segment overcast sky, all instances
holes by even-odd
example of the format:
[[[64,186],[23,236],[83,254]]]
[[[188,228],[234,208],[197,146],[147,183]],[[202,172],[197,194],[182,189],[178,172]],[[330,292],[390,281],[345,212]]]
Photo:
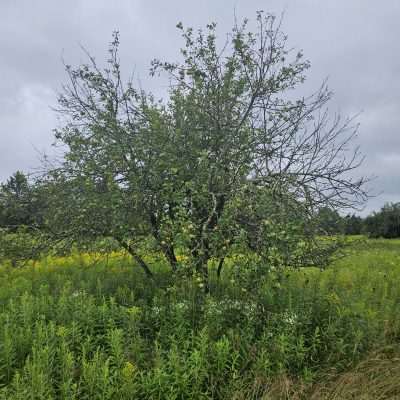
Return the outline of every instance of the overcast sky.
[[[52,152],[53,130],[58,124],[56,116],[52,109],[56,104],[56,93],[66,79],[62,59],[73,66],[86,60],[79,45],[88,49],[99,62],[106,59],[108,43],[114,30],[119,30],[121,37],[121,63],[125,70],[134,71],[142,86],[156,93],[162,93],[160,82],[148,77],[148,66],[154,57],[176,61],[181,40],[175,25],[181,20],[185,26],[202,27],[211,20],[217,22],[219,31],[223,36],[232,27],[234,16],[254,19],[257,9],[278,14],[285,12],[283,29],[289,36],[289,45],[304,50],[305,57],[311,61],[312,66],[308,73],[307,89],[316,89],[326,76],[335,96],[329,108],[332,112],[339,111],[346,116],[362,112],[358,118],[360,125],[358,141],[366,158],[360,174],[378,176],[373,183],[374,191],[381,194],[368,202],[364,214],[379,208],[387,201],[400,201],[400,1],[396,0],[288,0],[284,1],[272,0],[257,1],[245,0],[117,0],[71,0],[65,1],[43,0],[0,0],[0,181],[4,180],[19,168],[27,172],[38,166],[38,152]]]

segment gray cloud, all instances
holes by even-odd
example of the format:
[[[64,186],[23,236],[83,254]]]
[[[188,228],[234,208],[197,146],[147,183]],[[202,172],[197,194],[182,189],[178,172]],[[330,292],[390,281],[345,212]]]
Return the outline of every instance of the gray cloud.
[[[121,34],[121,60],[127,74],[133,71],[144,87],[149,88],[158,95],[165,89],[163,81],[149,80],[147,70],[152,57],[175,60],[181,40],[175,26],[179,20],[187,26],[200,27],[211,21],[217,21],[221,36],[231,28],[235,16],[254,18],[256,10],[261,9],[279,14],[285,10],[283,29],[289,36],[289,44],[296,48],[302,48],[312,65],[305,88],[310,91],[317,88],[324,78],[329,77],[329,85],[336,93],[330,109],[350,116],[362,111],[357,120],[361,123],[358,141],[366,158],[361,173],[378,175],[373,184],[374,190],[383,194],[369,202],[365,212],[378,208],[386,201],[400,201],[400,135],[399,90],[400,57],[398,50],[400,3],[396,0],[386,0],[384,4],[371,0],[288,0],[250,1],[240,0],[166,1],[122,0],[114,3],[104,0],[73,0],[68,2],[16,0],[3,0],[0,4],[0,130],[0,180],[4,180],[17,169],[29,170],[38,165],[37,150],[51,151],[52,131],[58,122],[50,106],[56,106],[56,93],[65,79],[61,58],[74,65],[86,59],[79,46],[83,45],[100,61],[104,60],[112,31],[118,29]]]

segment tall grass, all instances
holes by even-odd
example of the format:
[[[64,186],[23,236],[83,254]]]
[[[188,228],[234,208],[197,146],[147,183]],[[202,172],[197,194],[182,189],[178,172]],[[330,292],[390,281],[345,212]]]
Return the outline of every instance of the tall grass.
[[[220,282],[212,281],[210,295],[205,296],[197,279],[173,281],[161,260],[152,262],[156,267],[155,282],[148,281],[129,258],[120,254],[101,257],[78,254],[63,258],[48,258],[19,270],[3,265],[0,270],[0,399],[235,399],[322,398],[331,399],[364,398],[400,399],[398,347],[400,340],[400,242],[379,240],[353,245],[349,257],[340,260],[325,271],[310,268],[299,271],[271,272],[263,278],[245,259],[230,259]],[[381,397],[364,397],[367,381],[371,384]]]

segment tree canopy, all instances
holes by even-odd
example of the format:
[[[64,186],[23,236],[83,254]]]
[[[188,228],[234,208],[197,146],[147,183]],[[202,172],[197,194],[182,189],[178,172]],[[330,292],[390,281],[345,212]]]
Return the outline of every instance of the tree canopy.
[[[255,32],[251,31],[247,20],[236,24],[220,46],[215,23],[197,32],[178,23],[184,42],[178,62],[152,61],[151,76],[166,74],[170,83],[167,99],[160,100],[123,78],[118,54],[119,34],[114,33],[106,68],[102,69],[90,55],[87,63],[77,67],[65,66],[69,81],[60,92],[58,112],[64,117],[65,125],[56,131],[57,142],[65,147],[65,157],[60,165],[48,171],[46,185],[49,201],[48,231],[55,237],[82,240],[92,237],[111,237],[131,253],[150,276],[150,269],[140,255],[143,243],[162,252],[174,272],[198,272],[207,288],[210,260],[219,260],[220,269],[226,256],[235,251],[253,252],[269,264],[302,266],[322,262],[331,254],[325,246],[320,252],[314,216],[321,207],[336,209],[354,208],[366,199],[365,178],[352,179],[349,173],[358,167],[362,160],[357,149],[350,150],[357,128],[352,119],[337,115],[331,118],[326,107],[332,95],[325,83],[313,94],[296,98],[296,90],[304,81],[310,64],[300,51],[291,50],[275,16],[258,12]]]

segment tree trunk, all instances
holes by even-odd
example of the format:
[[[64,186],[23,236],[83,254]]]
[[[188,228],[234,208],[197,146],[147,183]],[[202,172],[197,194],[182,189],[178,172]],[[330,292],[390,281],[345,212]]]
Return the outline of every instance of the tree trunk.
[[[178,263],[175,255],[173,246],[168,244],[167,245],[163,245],[162,248],[163,252],[172,268],[173,272],[176,272],[177,268],[177,263]]]
[[[154,278],[153,274],[146,263],[145,262],[137,253],[133,247],[124,241],[122,240],[118,240],[118,241],[123,248],[130,254],[131,254],[133,258],[139,265],[143,270],[145,274],[148,278]]]
[[[177,261],[173,245],[168,243],[164,244],[159,230],[159,225],[156,217],[154,213],[150,213],[150,222],[151,224],[153,237],[154,237],[161,248],[170,265],[173,272],[176,272],[178,262]]]
[[[221,275],[221,274],[224,261],[224,257],[222,257],[219,262],[217,270],[217,276],[219,280]]]

